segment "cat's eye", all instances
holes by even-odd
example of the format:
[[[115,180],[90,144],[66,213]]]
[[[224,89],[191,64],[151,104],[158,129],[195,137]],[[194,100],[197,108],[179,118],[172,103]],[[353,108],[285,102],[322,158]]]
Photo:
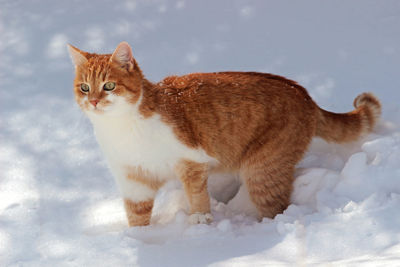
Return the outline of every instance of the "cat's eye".
[[[86,92],[85,93],[89,91],[90,88],[88,84],[82,83],[80,88],[82,92]]]
[[[109,91],[114,90],[116,85],[115,84],[114,82],[108,82],[104,84],[103,89],[107,91]]]

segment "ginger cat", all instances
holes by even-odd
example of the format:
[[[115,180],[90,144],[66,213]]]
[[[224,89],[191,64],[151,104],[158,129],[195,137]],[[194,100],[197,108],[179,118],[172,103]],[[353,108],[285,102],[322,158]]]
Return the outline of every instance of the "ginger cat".
[[[75,66],[76,75],[74,83],[75,100],[92,122],[97,139],[105,155],[123,197],[129,226],[149,225],[155,194],[165,181],[178,178],[183,184],[191,208],[190,223],[208,223],[212,221],[209,197],[207,190],[207,177],[210,172],[223,170],[238,173],[248,190],[251,199],[259,211],[259,216],[272,218],[286,209],[290,200],[295,166],[303,156],[312,138],[318,136],[332,142],[350,142],[371,131],[380,116],[381,106],[377,98],[369,93],[363,93],[354,100],[355,110],[341,115],[320,109],[304,88],[295,82],[276,75],[252,72],[195,73],[182,76],[171,76],[158,83],[153,83],[147,80],[133,57],[131,47],[125,42],[121,42],[112,54],[101,55],[85,52],[69,45],[69,51]]]

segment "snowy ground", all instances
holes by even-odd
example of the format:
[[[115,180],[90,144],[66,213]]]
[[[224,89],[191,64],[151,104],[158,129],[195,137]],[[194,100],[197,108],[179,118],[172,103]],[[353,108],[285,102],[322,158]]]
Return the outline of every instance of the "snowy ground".
[[[0,196],[0,266],[251,266],[288,264],[307,265],[317,264],[388,266],[400,265],[400,1],[238,1],[165,1],[161,0],[141,1],[42,1],[0,0],[0,9]],[[300,81],[322,107],[338,112],[350,110],[354,97],[364,91],[372,91],[383,101],[383,118],[374,133],[356,143],[338,146],[316,139],[299,167],[292,204],[281,216],[259,223],[251,216],[252,208],[242,190],[227,204],[218,201],[227,200],[237,187],[224,177],[213,177],[210,182],[210,190],[214,197],[212,207],[215,220],[211,225],[188,226],[183,192],[179,183],[168,183],[157,197],[152,226],[128,229],[116,187],[93,137],[90,124],[73,101],[72,88],[73,70],[64,45],[69,42],[82,49],[108,53],[123,39],[131,44],[139,63],[149,79],[156,81],[169,74],[180,74],[197,71],[250,70],[276,73]]]

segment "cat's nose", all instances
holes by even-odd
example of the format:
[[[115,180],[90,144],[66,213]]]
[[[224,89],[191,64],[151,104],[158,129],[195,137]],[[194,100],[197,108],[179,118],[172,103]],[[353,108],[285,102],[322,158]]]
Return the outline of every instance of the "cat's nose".
[[[96,107],[99,101],[98,99],[93,99],[89,101],[94,107]]]

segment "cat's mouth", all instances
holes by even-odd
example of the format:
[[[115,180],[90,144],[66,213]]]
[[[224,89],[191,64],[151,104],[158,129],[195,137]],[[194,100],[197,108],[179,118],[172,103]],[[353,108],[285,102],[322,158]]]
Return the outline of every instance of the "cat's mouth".
[[[89,104],[88,106],[87,104],[86,110],[90,112],[92,112],[96,114],[100,114],[104,113],[105,109],[104,111],[104,107],[98,105],[94,106]]]
[[[105,113],[109,114],[110,112],[112,113],[114,111],[110,104],[106,103],[99,103],[97,106],[89,105],[87,108],[88,111],[93,113],[96,114],[105,114]]]
[[[104,110],[97,108],[95,108],[91,110],[93,112],[98,114],[103,113],[104,113]]]

